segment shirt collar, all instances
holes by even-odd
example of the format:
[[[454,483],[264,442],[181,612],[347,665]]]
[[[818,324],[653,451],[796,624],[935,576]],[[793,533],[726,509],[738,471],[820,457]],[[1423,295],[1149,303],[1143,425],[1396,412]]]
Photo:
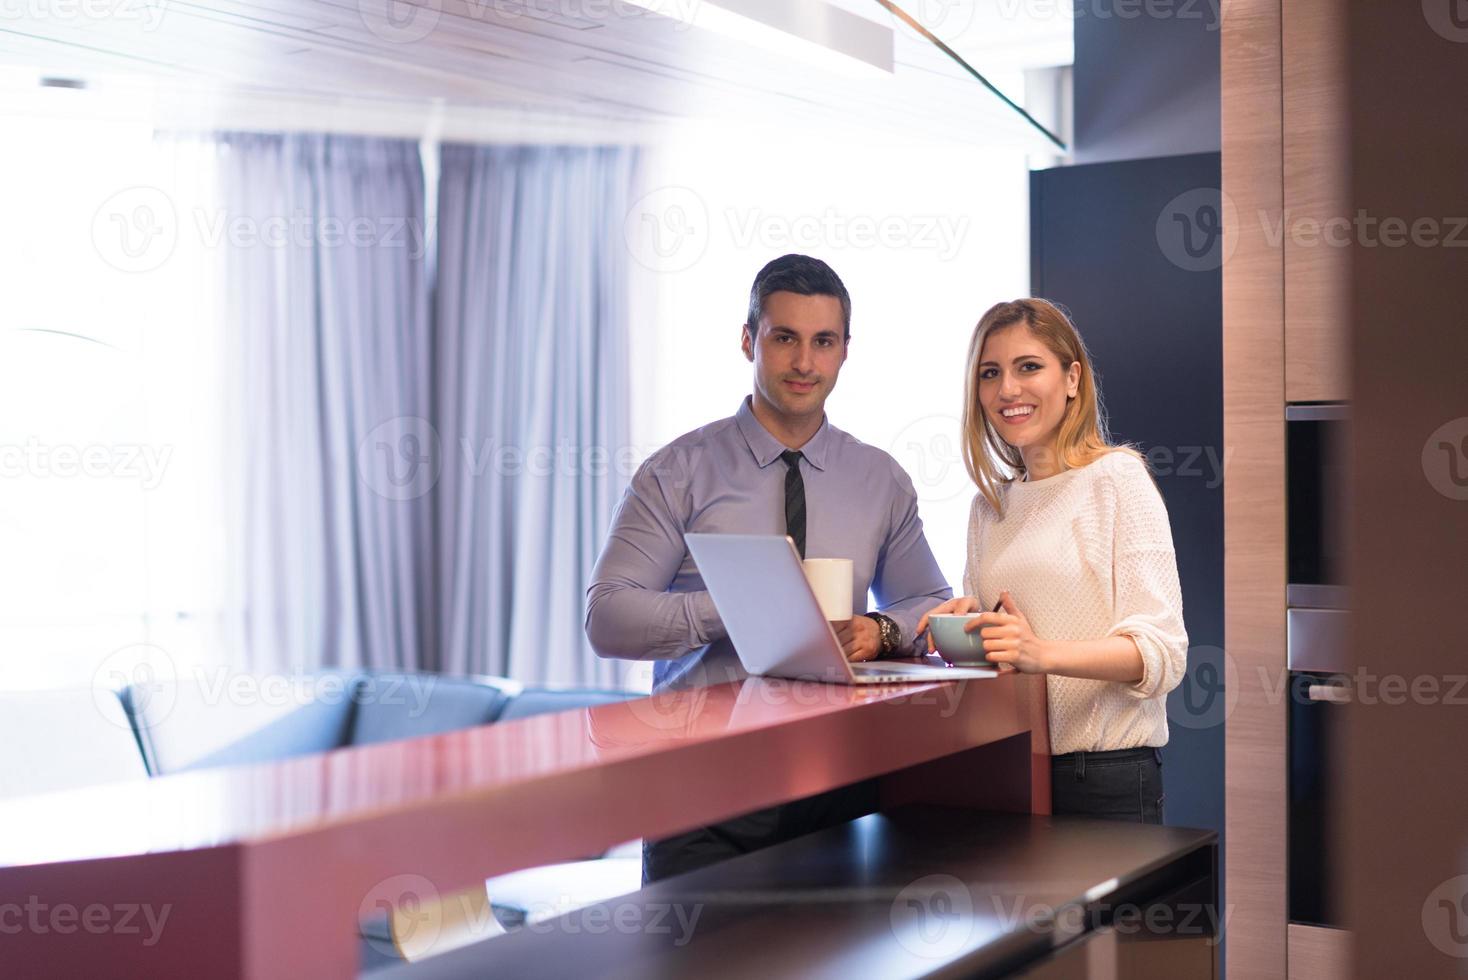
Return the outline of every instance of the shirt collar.
[[[752,411],[752,396],[746,396],[735,416],[736,423],[758,465],[762,468],[779,459],[788,448],[775,437],[761,424]],[[824,471],[827,453],[831,440],[832,428],[828,419],[823,417],[822,425],[811,439],[799,450],[815,469]]]

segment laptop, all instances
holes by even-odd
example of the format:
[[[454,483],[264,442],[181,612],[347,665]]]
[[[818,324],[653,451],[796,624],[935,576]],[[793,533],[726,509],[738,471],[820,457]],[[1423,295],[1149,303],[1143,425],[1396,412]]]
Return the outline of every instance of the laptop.
[[[989,678],[997,675],[994,669],[881,661],[849,663],[807,580],[792,539],[785,535],[686,534],[684,538],[745,669],[751,674],[846,684],[865,684]]]

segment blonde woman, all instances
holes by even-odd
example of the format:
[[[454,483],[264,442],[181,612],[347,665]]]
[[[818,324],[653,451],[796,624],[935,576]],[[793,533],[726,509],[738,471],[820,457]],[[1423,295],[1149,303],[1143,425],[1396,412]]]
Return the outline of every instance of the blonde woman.
[[[968,355],[963,418],[965,464],[978,489],[971,510],[964,594],[931,612],[979,613],[965,628],[980,631],[987,658],[1021,672],[1047,675],[1054,812],[1150,823],[1162,823],[1161,747],[1169,740],[1164,697],[1182,680],[1188,647],[1168,512],[1142,458],[1131,448],[1109,444],[1090,358],[1074,325],[1058,307],[1038,298],[997,304],[984,314],[974,333]]]

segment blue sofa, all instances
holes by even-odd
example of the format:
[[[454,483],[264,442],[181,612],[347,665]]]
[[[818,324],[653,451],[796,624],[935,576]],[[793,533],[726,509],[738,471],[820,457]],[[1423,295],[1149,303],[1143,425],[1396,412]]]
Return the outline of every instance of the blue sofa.
[[[614,702],[636,696],[621,691],[526,688],[514,681],[490,677],[459,678],[415,673],[321,673],[292,678],[259,679],[241,675],[166,684],[133,684],[121,690],[91,689],[0,692],[0,767],[0,799],[219,766],[267,762],[339,748],[426,736],[480,725]]]
[[[349,673],[325,672],[289,678],[223,674],[180,683],[130,686],[118,694],[133,725],[139,748],[151,775],[277,760],[339,748],[428,736],[464,728],[624,700],[633,696],[624,692],[596,690],[527,689],[516,682],[494,677],[459,678],[417,673]]]

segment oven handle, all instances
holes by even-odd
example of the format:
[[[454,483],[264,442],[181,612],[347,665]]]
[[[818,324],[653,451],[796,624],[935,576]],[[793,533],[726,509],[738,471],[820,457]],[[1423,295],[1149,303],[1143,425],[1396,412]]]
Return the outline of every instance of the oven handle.
[[[1331,683],[1309,684],[1305,694],[1310,701],[1338,704],[1347,704],[1351,702],[1351,692],[1348,684]]]

